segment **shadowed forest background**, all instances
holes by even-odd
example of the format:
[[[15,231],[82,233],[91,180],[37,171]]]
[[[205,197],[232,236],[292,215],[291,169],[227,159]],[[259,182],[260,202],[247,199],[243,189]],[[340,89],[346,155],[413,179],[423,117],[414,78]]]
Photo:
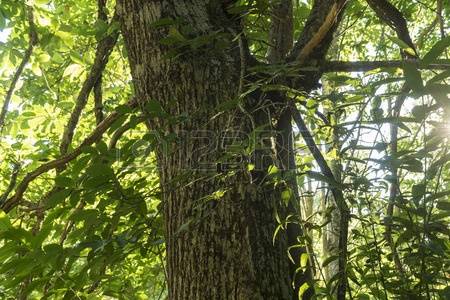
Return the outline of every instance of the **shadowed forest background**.
[[[0,0],[0,299],[359,299],[450,299],[450,181],[450,1],[443,0],[72,0]]]

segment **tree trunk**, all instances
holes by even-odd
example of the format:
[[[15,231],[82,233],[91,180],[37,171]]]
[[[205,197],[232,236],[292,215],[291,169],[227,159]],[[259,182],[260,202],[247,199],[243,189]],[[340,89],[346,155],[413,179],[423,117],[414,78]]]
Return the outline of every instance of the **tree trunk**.
[[[219,1],[179,0],[167,1],[121,0],[118,5],[122,20],[122,29],[130,63],[136,96],[144,112],[149,114],[149,126],[160,136],[165,145],[157,150],[165,217],[166,254],[169,292],[169,299],[293,299],[286,236],[278,235],[273,244],[273,237],[277,224],[273,213],[279,209],[279,193],[269,181],[265,180],[267,163],[259,164],[270,151],[262,151],[255,160],[256,170],[251,172],[242,167],[233,171],[225,170],[218,162],[224,151],[220,144],[222,135],[239,131],[244,135],[268,120],[249,118],[245,108],[220,112],[219,108],[223,103],[237,99],[242,82],[241,73],[244,66],[241,52],[237,42],[233,40],[237,26],[232,16],[228,15]],[[198,44],[202,37],[210,40],[204,44]],[[177,24],[161,26],[171,20]],[[156,103],[165,111],[154,108]]]

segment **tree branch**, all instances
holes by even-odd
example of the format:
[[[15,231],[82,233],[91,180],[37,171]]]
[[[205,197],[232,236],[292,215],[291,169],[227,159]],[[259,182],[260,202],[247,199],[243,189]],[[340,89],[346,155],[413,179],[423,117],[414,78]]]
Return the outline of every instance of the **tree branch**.
[[[332,1],[328,0],[316,0],[306,23],[304,29],[289,56],[288,61],[295,61],[302,64],[307,60],[311,58],[320,61],[324,59],[333,38],[333,34],[337,27],[341,18],[347,0],[336,0]]]
[[[271,22],[270,26],[269,39],[271,46],[268,50],[267,58],[270,63],[278,63],[284,60],[286,56],[293,46],[293,40],[294,36],[293,29],[293,5],[292,0],[282,0],[275,4],[271,12]]]
[[[117,41],[119,34],[119,30],[114,30],[112,33],[99,42],[96,52],[94,63],[90,72],[83,85],[77,98],[75,107],[64,130],[64,131],[60,147],[60,153],[63,154],[67,153],[68,148],[72,141],[75,129],[78,123],[82,111],[86,105],[90,93],[94,86],[98,81],[108,61],[109,56],[111,53],[113,48]],[[117,12],[111,21],[110,25],[119,20]]]
[[[330,184],[330,188],[340,214],[340,218],[339,222],[340,226],[339,239],[339,258],[338,262],[339,266],[339,281],[337,287],[337,300],[345,300],[347,285],[347,274],[346,270],[347,266],[347,251],[349,215],[349,209],[345,200],[342,190],[334,184]],[[331,169],[316,144],[299,111],[293,102],[290,103],[290,109],[294,120],[310,152],[316,161],[323,176],[324,176],[333,183],[338,183]]]
[[[115,131],[110,140],[108,148],[111,149],[115,149],[118,141],[127,131],[133,128],[137,125],[147,120],[147,117],[143,116],[138,116],[136,120],[131,120]]]
[[[14,75],[8,91],[7,91],[2,109],[0,113],[0,133],[2,132],[5,122],[6,114],[7,114],[10,102],[18,81],[25,67],[29,61],[33,51],[34,46],[38,44],[38,37],[34,21],[33,9],[30,5],[27,8],[27,18],[29,25],[29,30],[28,34],[29,38],[29,42],[28,47],[25,52],[22,60],[19,66]]]
[[[387,60],[385,61],[330,61],[323,63],[319,69],[323,72],[365,72],[380,68],[399,68],[404,67],[405,61],[401,60]],[[450,60],[437,60],[434,64],[422,65],[420,60],[408,60],[408,63],[413,65],[419,69],[447,70],[450,69]]]
[[[392,177],[392,181],[389,188],[389,199],[386,211],[387,218],[385,224],[385,237],[388,244],[391,249],[394,263],[402,279],[405,279],[405,272],[396,248],[396,246],[392,236],[392,217],[394,212],[394,208],[397,203],[397,197],[400,191],[400,183],[398,177],[398,167],[392,164],[388,167]],[[402,88],[391,110],[391,117],[398,118],[400,115],[401,108],[407,97],[407,93],[412,89],[405,83]],[[398,153],[398,124],[394,123],[390,123],[390,153],[391,157],[397,157]]]
[[[102,82],[102,76],[100,76],[100,77],[95,84],[93,89],[94,93],[94,112],[97,126],[99,124],[100,124],[104,117],[103,112],[103,103]]]
[[[437,3],[437,19],[439,22],[439,27],[440,31],[441,39],[445,38],[446,34],[445,33],[444,19],[442,13],[443,15],[443,2],[442,0],[438,0]]]
[[[98,79],[93,88],[94,96],[94,112],[96,120],[96,124],[98,125],[102,121],[104,117],[103,114],[103,106],[102,83],[102,75],[101,73]],[[108,21],[108,17],[106,11],[106,4],[107,0],[97,0],[98,16],[98,20],[107,23]]]

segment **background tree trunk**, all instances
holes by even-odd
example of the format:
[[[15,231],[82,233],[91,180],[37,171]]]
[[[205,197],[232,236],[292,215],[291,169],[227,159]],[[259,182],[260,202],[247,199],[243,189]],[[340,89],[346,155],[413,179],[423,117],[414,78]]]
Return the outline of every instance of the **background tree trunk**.
[[[216,163],[221,156],[214,146],[222,130],[240,130],[245,133],[251,132],[254,122],[241,113],[241,117],[235,117],[236,111],[222,114],[216,117],[219,105],[237,98],[239,91],[242,61],[237,43],[232,41],[235,22],[224,10],[222,5],[211,1],[163,1],[121,0],[119,6],[119,11],[122,17],[122,28],[128,53],[137,98],[145,113],[148,100],[157,101],[168,115],[149,119],[150,126],[162,136],[166,146],[158,150],[158,160],[164,205],[169,299],[292,299],[292,293],[286,237],[279,235],[274,245],[272,241],[277,224],[273,215],[278,202],[278,193],[271,184],[264,181],[265,171],[251,172],[243,170],[231,173],[224,179],[216,175]],[[193,39],[210,34],[212,40],[197,49],[180,48],[176,57],[167,58],[176,45],[166,46],[161,41],[168,38]],[[161,19],[178,21],[178,25],[154,26]],[[221,39],[227,39],[225,49],[213,48]],[[190,25],[189,34],[183,32],[183,25]],[[180,122],[176,116],[187,115],[186,120]],[[167,141],[172,134],[175,139]]]

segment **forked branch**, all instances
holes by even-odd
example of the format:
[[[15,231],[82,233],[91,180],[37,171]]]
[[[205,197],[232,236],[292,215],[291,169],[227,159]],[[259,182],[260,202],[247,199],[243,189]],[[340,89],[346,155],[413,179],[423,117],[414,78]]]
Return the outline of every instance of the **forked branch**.
[[[119,30],[113,30],[113,32],[100,41],[97,48],[94,63],[78,95],[74,109],[64,130],[64,131],[60,147],[60,152],[63,156],[67,152],[73,138],[74,132],[82,112],[87,103],[88,98],[91,91],[98,82],[107,63],[112,50],[116,43],[119,35]],[[112,18],[110,26],[117,22],[119,18],[117,14]]]
[[[332,1],[328,0],[318,0],[314,2],[312,10],[298,41],[296,43],[293,50],[290,55],[288,60],[292,62],[294,61],[302,65],[307,60],[312,58],[320,61],[324,59],[333,39],[333,35],[338,25],[345,7],[347,0],[336,0]]]

